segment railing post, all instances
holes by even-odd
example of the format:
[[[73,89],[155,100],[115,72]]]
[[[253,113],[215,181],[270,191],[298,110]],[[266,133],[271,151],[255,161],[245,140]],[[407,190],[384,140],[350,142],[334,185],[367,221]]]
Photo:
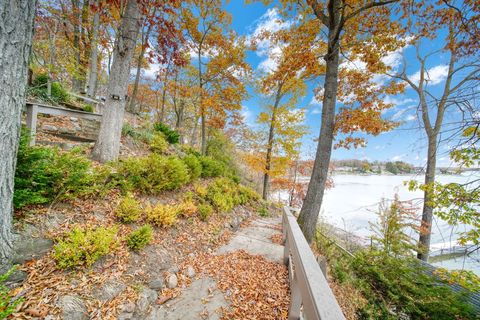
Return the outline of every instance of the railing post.
[[[288,266],[289,264],[290,252],[289,245],[288,241],[289,243],[288,235],[285,235],[284,246],[284,251],[283,260],[285,265]]]
[[[290,284],[291,292],[291,300],[289,308],[288,319],[291,320],[296,320],[300,319],[300,314],[301,310],[302,300],[300,288],[297,279],[298,278],[294,275]]]
[[[34,104],[27,104],[26,123],[28,130],[29,128],[30,139],[30,143],[29,141],[30,146],[34,146],[35,145],[36,135],[37,117],[38,113],[38,106]]]

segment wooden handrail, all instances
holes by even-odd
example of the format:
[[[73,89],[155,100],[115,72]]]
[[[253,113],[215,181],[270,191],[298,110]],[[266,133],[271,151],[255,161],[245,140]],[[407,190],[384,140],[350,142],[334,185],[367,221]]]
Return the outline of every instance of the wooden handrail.
[[[292,320],[297,319],[304,318],[308,320],[336,320],[345,319],[340,307],[328,284],[314,255],[289,207],[284,207],[283,222],[283,235],[285,247],[284,256],[284,262],[288,266],[291,294],[291,301],[288,318]]]
[[[64,116],[80,118],[86,119],[90,120],[101,121],[103,115],[96,113],[92,113],[83,111],[75,110],[59,107],[52,106],[36,103],[30,102],[26,102],[26,125],[30,132],[30,144],[31,146],[35,145],[35,140],[37,121],[37,117],[38,113],[40,113],[58,116]]]

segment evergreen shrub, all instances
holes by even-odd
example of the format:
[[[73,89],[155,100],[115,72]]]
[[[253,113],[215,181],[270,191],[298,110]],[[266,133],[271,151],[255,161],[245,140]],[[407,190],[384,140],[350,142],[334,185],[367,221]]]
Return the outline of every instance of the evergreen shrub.
[[[177,144],[179,141],[180,136],[178,132],[174,130],[172,130],[168,125],[159,122],[154,125],[154,127],[155,131],[163,133],[167,141],[171,144]]]
[[[177,220],[176,219],[179,212],[178,206],[172,205],[168,205],[158,204],[153,207],[149,206],[146,211],[147,221],[152,224],[156,226],[162,227],[166,227],[171,226],[175,224]]]
[[[144,247],[150,243],[153,238],[153,230],[151,226],[147,224],[137,229],[130,234],[127,239],[127,247],[131,249],[132,250],[137,251],[143,249]]]
[[[124,223],[130,223],[138,221],[142,213],[142,209],[139,202],[129,194],[122,199],[117,207],[115,212],[117,217]]]
[[[103,256],[113,251],[117,244],[117,228],[113,227],[107,228],[103,227],[91,228],[90,227],[83,229],[77,227],[67,234],[64,239],[60,240],[54,247],[53,257],[56,261],[59,268],[64,269],[79,267],[84,266],[90,267],[92,264]]]

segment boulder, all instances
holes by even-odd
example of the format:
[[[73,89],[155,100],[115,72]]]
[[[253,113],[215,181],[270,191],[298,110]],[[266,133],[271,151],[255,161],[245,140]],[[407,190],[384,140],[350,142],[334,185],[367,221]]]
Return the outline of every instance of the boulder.
[[[94,291],[93,296],[97,299],[103,302],[113,299],[126,289],[126,287],[123,283],[116,281],[108,281],[100,288]]]
[[[140,317],[145,314],[148,310],[150,305],[154,303],[158,297],[158,296],[157,292],[151,289],[147,288],[143,288],[139,295],[139,297],[137,300],[136,305],[135,316]]]
[[[83,300],[79,296],[75,296],[65,295],[67,296],[62,296],[58,299],[57,303],[57,307],[61,310],[62,319],[77,320],[86,320],[89,318],[87,308]]]
[[[163,289],[165,285],[163,278],[158,278],[153,280],[148,283],[148,287],[151,289],[158,291]]]
[[[178,280],[176,275],[174,274],[172,274],[168,276],[167,281],[167,287],[171,289],[177,287],[178,283]]]
[[[44,131],[58,132],[58,128],[52,125],[45,124],[40,128]]]
[[[187,277],[191,278],[195,277],[196,274],[194,268],[191,266],[187,266],[185,270],[185,273]]]

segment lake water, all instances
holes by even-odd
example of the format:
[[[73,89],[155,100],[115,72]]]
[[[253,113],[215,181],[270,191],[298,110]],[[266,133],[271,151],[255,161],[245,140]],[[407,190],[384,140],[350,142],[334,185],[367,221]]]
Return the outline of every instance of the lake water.
[[[370,175],[333,174],[334,188],[325,191],[324,202],[321,211],[321,219],[328,223],[367,239],[372,233],[369,222],[376,222],[379,203],[384,199],[393,199],[396,193],[401,200],[411,200],[421,215],[422,201],[422,191],[410,192],[403,182],[414,179],[423,182],[423,175],[414,176]],[[452,227],[435,216],[432,228],[432,234],[431,249],[434,254],[443,249],[449,249],[457,243],[456,233],[468,230],[468,226]],[[478,252],[470,257],[460,257],[433,263],[435,265],[451,269],[464,269],[472,270],[480,275],[480,256]],[[453,182],[464,183],[476,177],[470,173],[459,175],[437,175],[437,181],[443,183]]]

